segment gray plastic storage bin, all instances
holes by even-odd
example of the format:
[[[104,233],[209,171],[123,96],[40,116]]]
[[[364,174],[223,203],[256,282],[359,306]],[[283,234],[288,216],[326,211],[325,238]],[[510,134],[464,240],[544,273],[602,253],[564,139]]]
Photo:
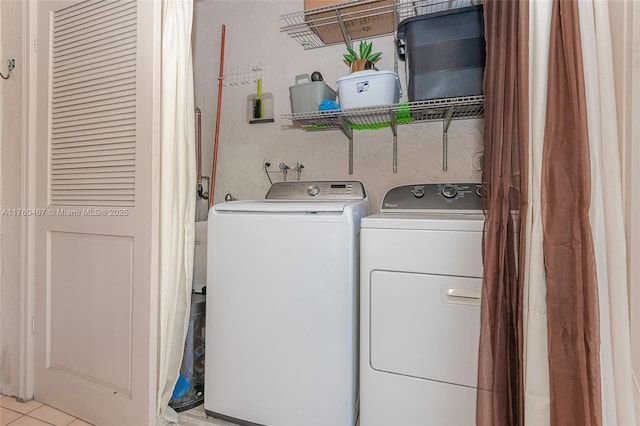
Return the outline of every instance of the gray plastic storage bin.
[[[409,18],[402,21],[398,26],[397,37],[399,58],[406,61],[408,96],[409,101],[415,101],[478,95],[482,95],[482,84],[485,61],[485,48],[482,4]]]
[[[313,112],[318,111],[319,105],[324,99],[336,101],[336,92],[332,89],[323,81],[311,81],[309,74],[302,74],[295,77],[295,85],[289,87],[292,113]]]

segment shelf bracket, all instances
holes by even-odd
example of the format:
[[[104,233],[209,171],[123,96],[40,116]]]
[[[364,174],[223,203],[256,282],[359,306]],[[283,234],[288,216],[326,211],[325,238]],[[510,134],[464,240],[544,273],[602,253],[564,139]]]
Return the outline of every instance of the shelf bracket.
[[[453,111],[454,107],[452,105],[447,111],[443,123],[443,146],[442,148],[443,152],[442,163],[442,167],[443,171],[448,171],[448,130],[452,119]]]
[[[353,173],[353,137],[349,138],[349,150],[348,171],[349,175],[352,175]]]
[[[341,130],[347,138],[349,142],[349,158],[348,163],[349,175],[353,174],[353,130],[348,124],[347,120],[343,117],[338,117],[339,121],[341,125]]]
[[[349,33],[343,20],[339,10],[337,8],[335,11],[342,34],[346,45],[349,49],[353,47],[353,43]]]
[[[390,116],[391,128],[393,136],[392,146],[393,166],[392,164],[394,174],[397,173],[397,120],[396,122],[397,114],[395,111],[391,111]]]

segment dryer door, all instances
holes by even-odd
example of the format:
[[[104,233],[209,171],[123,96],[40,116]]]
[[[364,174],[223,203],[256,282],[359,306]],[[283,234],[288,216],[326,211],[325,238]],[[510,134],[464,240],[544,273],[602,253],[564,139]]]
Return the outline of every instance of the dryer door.
[[[370,309],[370,362],[373,369],[380,371],[469,387],[477,387],[477,365],[480,322],[480,296],[482,279],[374,270],[371,274]]]

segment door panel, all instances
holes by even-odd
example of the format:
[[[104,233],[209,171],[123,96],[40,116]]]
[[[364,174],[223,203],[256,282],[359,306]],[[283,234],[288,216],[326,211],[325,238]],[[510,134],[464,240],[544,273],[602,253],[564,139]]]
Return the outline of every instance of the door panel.
[[[35,339],[35,398],[95,424],[106,425],[150,424],[156,421],[157,247],[157,150],[159,134],[159,42],[160,2],[139,2],[134,0],[74,1],[39,1],[34,9],[32,36],[37,37],[37,50],[32,55],[35,83],[31,98],[31,122],[32,176],[35,182],[35,205],[46,213],[33,219],[36,304]]]
[[[131,383],[132,307],[133,238],[129,237],[61,232],[48,232],[48,268],[47,293],[49,318],[47,333],[50,337],[47,349],[47,368],[68,374],[126,395],[132,395]],[[78,264],[91,265],[91,268],[77,268]]]
[[[471,387],[477,387],[477,360],[480,325],[480,300],[481,278],[471,278],[374,270],[370,276],[370,365],[375,370],[446,383]]]

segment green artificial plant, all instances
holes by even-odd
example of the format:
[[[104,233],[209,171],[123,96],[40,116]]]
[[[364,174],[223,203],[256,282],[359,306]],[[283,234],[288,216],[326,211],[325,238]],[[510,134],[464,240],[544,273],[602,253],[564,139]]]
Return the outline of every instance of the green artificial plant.
[[[359,54],[353,49],[347,46],[348,53],[343,55],[345,61],[350,67],[352,72],[368,69],[378,70],[374,64],[381,58],[381,52],[372,53],[372,42],[361,41],[359,45]]]

